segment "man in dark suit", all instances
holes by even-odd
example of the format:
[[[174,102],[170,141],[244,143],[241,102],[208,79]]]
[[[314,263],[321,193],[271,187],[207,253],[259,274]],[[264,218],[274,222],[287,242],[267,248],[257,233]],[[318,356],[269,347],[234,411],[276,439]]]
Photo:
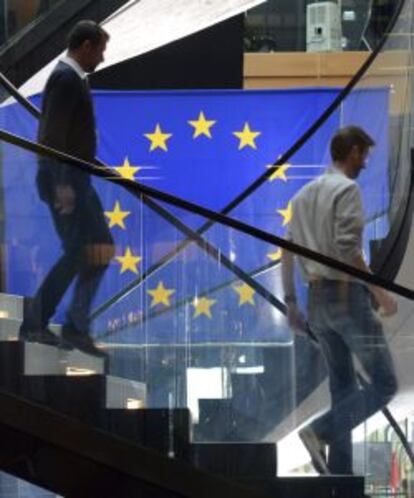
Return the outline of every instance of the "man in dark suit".
[[[99,198],[92,185],[90,176],[73,166],[54,160],[40,157],[37,183],[40,197],[49,207],[56,231],[62,242],[63,254],[49,272],[34,298],[28,302],[20,332],[20,339],[59,346],[60,340],[46,327],[71,283],[76,279],[73,295],[62,330],[63,343],[92,354],[103,355],[89,335],[89,315],[92,302],[104,273],[114,254],[114,245]],[[97,143],[96,136],[94,111],[86,74],[93,72],[102,61],[109,35],[93,21],[80,21],[69,34],[67,55],[57,65],[47,82],[44,94],[38,137],[39,143],[91,162],[95,161]]]

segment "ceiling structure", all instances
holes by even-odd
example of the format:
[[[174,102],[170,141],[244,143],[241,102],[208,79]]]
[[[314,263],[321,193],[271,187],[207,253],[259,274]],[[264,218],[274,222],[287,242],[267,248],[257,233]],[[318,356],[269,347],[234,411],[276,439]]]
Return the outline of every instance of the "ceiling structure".
[[[153,0],[132,0],[103,22],[102,26],[107,30],[111,37],[105,56],[105,62],[100,66],[100,70],[129,59],[148,52],[198,32],[241,13],[264,2],[266,0],[157,0],[155,9]],[[56,63],[57,58],[50,63],[23,85],[19,90],[26,96],[34,95],[41,92],[49,75]]]

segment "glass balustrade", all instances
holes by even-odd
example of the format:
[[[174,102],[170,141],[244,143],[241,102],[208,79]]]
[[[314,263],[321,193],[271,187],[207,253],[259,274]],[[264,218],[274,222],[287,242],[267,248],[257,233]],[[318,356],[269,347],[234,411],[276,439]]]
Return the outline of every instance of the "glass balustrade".
[[[318,313],[330,313],[338,352],[353,338],[358,368],[354,391],[334,391],[335,402],[358,408],[365,407],[362,388],[368,391],[366,415],[373,415],[384,403],[396,408],[398,423],[411,418],[410,331],[412,301],[395,294],[400,310],[393,318],[381,318],[381,309],[372,313],[366,323],[357,322],[370,306],[368,286],[338,271],[334,280],[320,280],[307,284],[295,269],[298,302],[309,326],[296,336],[286,319],[279,257],[264,268],[255,266],[262,255],[265,259],[270,244],[216,223],[201,237],[184,223],[189,214],[159,201],[126,191],[122,186],[94,177],[56,159],[46,159],[11,144],[2,143],[4,195],[3,248],[2,343],[2,389],[75,417],[91,425],[193,463],[194,447],[201,453],[205,444],[249,443],[277,444],[279,459],[278,475],[316,472],[298,437],[298,431],[331,406],[326,365],[322,355]],[[353,432],[355,472],[361,472],[382,454],[382,466],[367,484],[378,489],[401,447],[381,412]],[[40,197],[35,184],[66,177],[79,188],[71,210],[62,213],[57,196],[51,203],[53,215]],[[79,307],[89,307],[88,287],[97,276],[99,283],[87,325],[80,327]],[[46,327],[44,320],[56,296],[63,294],[61,279],[66,279],[67,290],[50,323],[47,335],[37,333]],[[79,338],[92,337],[97,350]],[[350,364],[337,366],[342,377]],[[356,420],[363,423],[366,416],[355,414]],[[66,242],[64,250],[55,228]],[[50,269],[55,265],[55,278],[50,278]],[[379,333],[381,322],[387,340]],[[403,265],[401,272],[406,275],[409,267]],[[71,272],[79,272],[71,283]],[[48,191],[40,189],[45,200]],[[392,352],[394,368],[388,354]],[[37,292],[43,284],[43,295]]]

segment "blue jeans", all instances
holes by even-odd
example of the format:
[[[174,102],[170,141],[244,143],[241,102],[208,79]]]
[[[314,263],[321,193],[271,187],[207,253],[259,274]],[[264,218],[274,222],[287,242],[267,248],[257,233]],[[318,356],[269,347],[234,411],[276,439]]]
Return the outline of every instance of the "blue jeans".
[[[351,430],[385,406],[392,399],[397,390],[397,381],[391,356],[384,334],[382,326],[372,309],[370,293],[366,286],[356,282],[347,282],[322,280],[309,285],[308,316],[310,328],[318,339],[328,370],[331,399],[331,410],[313,422],[311,426],[317,435],[329,445],[329,453],[328,466],[331,472],[337,474],[352,474],[352,447]],[[370,381],[362,383],[358,382],[353,361],[353,354],[357,357]]]

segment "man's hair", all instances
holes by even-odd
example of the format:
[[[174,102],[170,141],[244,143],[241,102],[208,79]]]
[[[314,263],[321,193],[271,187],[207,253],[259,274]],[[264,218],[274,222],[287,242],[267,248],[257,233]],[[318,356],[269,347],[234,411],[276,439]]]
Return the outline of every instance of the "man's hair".
[[[95,22],[88,20],[84,20],[78,22],[73,28],[70,32],[68,36],[67,43],[68,49],[72,51],[80,48],[85,41],[90,41],[92,45],[96,46],[104,39],[108,41],[110,37],[108,33]]]
[[[351,152],[353,147],[357,146],[361,152],[375,145],[375,142],[372,137],[365,132],[362,128],[355,126],[348,126],[338,130],[331,141],[330,149],[333,162],[346,160]]]

